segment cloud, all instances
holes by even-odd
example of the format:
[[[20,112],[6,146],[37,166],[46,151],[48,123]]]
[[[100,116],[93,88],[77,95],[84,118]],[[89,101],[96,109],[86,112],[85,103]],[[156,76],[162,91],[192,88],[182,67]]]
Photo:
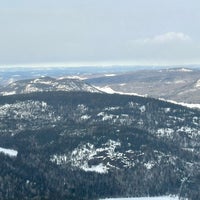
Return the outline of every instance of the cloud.
[[[140,39],[134,40],[133,43],[144,44],[165,44],[173,42],[187,42],[192,40],[191,37],[186,34],[185,34],[181,32],[169,32],[159,35],[153,36],[155,37]]]
[[[130,41],[131,40],[128,41],[127,46],[127,58],[132,58],[132,60],[140,62],[153,63],[183,64],[200,63],[200,46],[198,41],[194,39],[193,39],[188,35],[182,32],[168,32],[160,35],[156,35],[152,37],[138,39]]]

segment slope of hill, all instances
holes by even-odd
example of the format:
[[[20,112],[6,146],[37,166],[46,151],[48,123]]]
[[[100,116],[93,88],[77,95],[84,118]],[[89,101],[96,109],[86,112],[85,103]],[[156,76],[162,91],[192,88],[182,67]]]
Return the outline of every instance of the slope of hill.
[[[150,196],[174,194],[194,200],[199,196],[200,156],[200,111],[186,108],[181,106],[158,100],[144,97],[81,92],[42,92],[28,94],[4,96],[0,97],[0,148],[9,149],[18,153],[14,156],[6,155],[4,152],[0,153],[1,160],[0,167],[0,199],[6,199],[59,199],[95,199],[122,196]]]
[[[91,78],[88,79],[87,82],[96,86],[101,87],[108,87],[118,92],[129,93],[136,93],[140,95],[147,95],[151,97],[158,98],[163,98],[167,100],[173,100],[178,102],[193,103],[200,103],[200,70],[196,69],[179,68],[171,69],[165,69],[143,70],[132,72],[118,74],[112,75],[114,76],[102,75],[101,77]]]
[[[63,78],[61,79],[56,79],[49,77],[42,77],[34,79],[21,80],[14,82],[8,85],[4,86],[0,89],[0,95],[6,96],[5,95],[19,94],[35,92],[52,91],[78,91],[97,92],[101,92],[97,90],[97,89],[90,85],[80,80],[76,79]]]

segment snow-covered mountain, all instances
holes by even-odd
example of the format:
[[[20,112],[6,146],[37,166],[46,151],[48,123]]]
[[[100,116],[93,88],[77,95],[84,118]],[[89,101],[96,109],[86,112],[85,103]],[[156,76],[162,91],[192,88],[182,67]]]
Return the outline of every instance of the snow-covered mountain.
[[[192,200],[196,200],[199,194],[200,154],[200,111],[167,102],[154,99],[136,96],[114,94],[83,92],[67,92],[58,91],[54,92],[37,92],[26,94],[2,96],[0,100],[0,170],[0,192],[2,199],[12,199],[12,196],[25,197],[29,199],[36,199],[40,197],[48,199],[93,200],[107,197],[150,196],[177,195],[183,197],[188,197]],[[9,151],[15,152],[15,157],[5,153]]]
[[[132,72],[120,73],[114,75],[112,74],[103,74],[100,76],[87,79],[87,82],[101,88],[109,88],[116,92],[127,93],[136,93],[136,94],[149,96],[155,98],[162,98],[166,100],[173,100],[179,102],[189,103],[193,103],[198,104],[200,101],[200,69],[178,68],[170,68],[168,69],[162,69],[140,70]]]
[[[4,86],[0,89],[0,95],[4,95],[3,96],[7,95],[20,94],[36,92],[53,91],[78,91],[97,92],[101,92],[92,86],[80,80],[76,79],[65,78],[61,78],[57,79],[49,77],[40,77],[40,78],[24,80],[20,80],[9,84],[10,85]]]

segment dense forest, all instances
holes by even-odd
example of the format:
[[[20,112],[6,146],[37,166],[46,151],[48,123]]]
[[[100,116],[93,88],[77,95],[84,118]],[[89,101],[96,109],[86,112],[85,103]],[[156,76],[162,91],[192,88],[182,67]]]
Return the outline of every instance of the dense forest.
[[[10,156],[0,152],[0,199],[10,200],[15,199],[35,199],[82,200],[97,199],[105,197],[121,197],[154,196],[170,194],[179,195],[182,199],[197,200],[200,195],[200,147],[200,111],[150,98],[123,95],[80,92],[41,92],[36,93],[6,96],[0,98],[0,147],[16,150],[18,152],[17,156]]]

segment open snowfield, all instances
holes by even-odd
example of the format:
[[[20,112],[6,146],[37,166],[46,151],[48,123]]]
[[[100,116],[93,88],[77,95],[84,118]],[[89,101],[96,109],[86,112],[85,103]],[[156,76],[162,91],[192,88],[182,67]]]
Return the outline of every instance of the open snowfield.
[[[178,200],[178,197],[162,196],[164,197],[145,197],[131,198],[114,198],[100,199],[103,200]]]

